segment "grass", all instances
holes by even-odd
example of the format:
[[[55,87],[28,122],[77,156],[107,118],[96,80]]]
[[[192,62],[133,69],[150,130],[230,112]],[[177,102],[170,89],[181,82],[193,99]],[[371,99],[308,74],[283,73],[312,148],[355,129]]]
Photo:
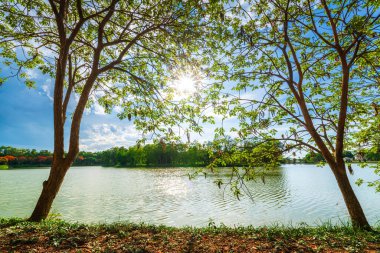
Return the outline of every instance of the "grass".
[[[238,227],[216,226],[211,223],[208,227],[199,228],[189,227],[177,228],[151,225],[143,223],[139,224],[127,223],[99,224],[88,225],[77,223],[70,223],[59,220],[49,220],[38,223],[32,223],[19,219],[0,219],[0,252],[28,252],[34,250],[38,252],[126,252],[130,253],[163,252],[290,252],[380,252],[380,233],[355,230],[350,225],[336,226],[328,224],[317,227],[300,226],[290,227],[279,226],[265,227]]]
[[[0,170],[7,170],[8,169],[8,165],[0,165]]]

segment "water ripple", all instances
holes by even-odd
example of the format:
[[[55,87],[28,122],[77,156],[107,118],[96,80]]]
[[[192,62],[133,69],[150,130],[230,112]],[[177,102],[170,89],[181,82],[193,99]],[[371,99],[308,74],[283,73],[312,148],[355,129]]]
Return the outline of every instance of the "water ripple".
[[[260,179],[245,183],[252,197],[250,199],[247,194],[238,201],[228,189],[224,192],[217,187],[212,181],[217,177],[228,176],[228,170],[221,170],[220,174],[206,178],[202,177],[189,181],[187,174],[192,170],[187,168],[171,169],[124,169],[93,167],[72,168],[69,172],[53,206],[53,211],[62,214],[64,219],[86,222],[108,222],[126,220],[137,222],[143,221],[158,224],[177,226],[189,225],[196,226],[205,226],[211,221],[228,225],[270,225],[276,223],[286,224],[304,222],[313,225],[330,220],[334,221],[347,220],[348,216],[344,203],[331,172],[326,168],[320,168],[308,165],[287,165],[267,176],[264,184]],[[42,187],[41,183],[47,176],[49,171],[45,169],[31,169],[29,170],[16,170],[0,171],[0,216],[4,217],[16,216],[25,217],[31,213]],[[380,194],[376,194],[372,189],[354,186],[356,192],[372,225],[380,219],[379,211],[380,207]],[[355,177],[370,177],[369,172],[355,168]],[[353,177],[352,182],[357,179]]]

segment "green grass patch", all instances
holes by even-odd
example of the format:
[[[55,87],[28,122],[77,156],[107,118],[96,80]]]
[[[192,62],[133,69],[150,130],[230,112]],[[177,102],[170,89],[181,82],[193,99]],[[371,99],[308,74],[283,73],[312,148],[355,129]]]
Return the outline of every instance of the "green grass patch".
[[[339,252],[343,251],[347,252],[380,251],[380,228],[376,227],[372,232],[358,230],[348,225],[336,226],[328,223],[317,227],[302,225],[288,227],[282,226],[255,227],[251,226],[241,227],[229,227],[224,225],[216,226],[212,223],[208,226],[200,228],[190,227],[175,228],[161,225],[157,226],[144,223],[139,224],[122,222],[107,224],[92,224],[70,223],[60,220],[47,220],[40,223],[27,222],[21,219],[15,218],[11,219],[0,219],[0,252],[7,251],[16,251],[23,252],[35,248],[39,248],[41,252],[83,250],[106,252],[255,252],[259,251],[270,252],[282,251],[289,252],[321,252],[328,251]]]
[[[8,169],[8,165],[0,165],[0,170],[7,170]]]

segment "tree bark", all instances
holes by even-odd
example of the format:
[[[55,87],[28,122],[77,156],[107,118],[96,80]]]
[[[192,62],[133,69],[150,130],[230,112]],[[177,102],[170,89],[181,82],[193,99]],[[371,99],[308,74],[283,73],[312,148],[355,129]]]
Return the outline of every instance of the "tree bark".
[[[47,218],[53,202],[57,194],[64,179],[66,173],[74,161],[79,151],[79,134],[81,121],[86,104],[95,81],[100,72],[98,68],[103,45],[102,39],[105,26],[112,16],[115,10],[115,6],[118,1],[113,0],[110,6],[99,13],[90,15],[84,19],[80,1],[77,1],[77,7],[80,19],[72,30],[71,34],[68,37],[65,25],[68,2],[63,1],[59,1],[59,8],[57,8],[56,1],[49,0],[49,3],[54,13],[60,40],[60,52],[56,64],[56,74],[54,90],[54,150],[53,161],[48,180],[43,182],[43,189],[33,212],[29,220],[32,221],[40,221]],[[95,50],[91,73],[85,84],[73,116],[70,133],[69,149],[66,157],[64,151],[64,127],[67,105],[73,88],[74,82],[72,75],[71,62],[69,58],[70,47],[85,21],[100,15],[104,11],[108,12],[99,25],[98,34],[98,46]],[[64,86],[67,66],[69,69],[69,86],[64,100]],[[113,62],[114,66],[134,43],[130,42],[123,50],[117,61]],[[151,30],[147,29],[142,33],[138,34],[133,41],[134,42],[146,32]]]
[[[60,163],[62,164],[53,164],[51,168],[48,180],[43,182],[43,188],[34,210],[32,214],[28,220],[31,221],[38,222],[47,218],[53,202],[62,184],[64,177],[66,173],[70,167],[70,164]]]
[[[372,230],[368,222],[361,206],[357,198],[349,181],[345,167],[345,163],[335,165],[331,168],[334,174],[340,190],[342,194],[347,208],[351,219],[352,225],[357,228],[365,230]]]

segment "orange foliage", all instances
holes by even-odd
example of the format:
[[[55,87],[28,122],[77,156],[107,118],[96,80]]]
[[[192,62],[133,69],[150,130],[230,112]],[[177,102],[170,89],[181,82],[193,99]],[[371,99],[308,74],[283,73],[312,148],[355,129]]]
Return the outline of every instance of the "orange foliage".
[[[47,158],[49,157],[43,156],[38,156],[37,159],[39,162],[43,162],[49,159]]]
[[[16,157],[15,156],[7,155],[3,157],[6,159],[8,160],[6,161],[12,161],[16,159]]]
[[[26,161],[27,159],[28,158],[24,156],[21,156],[17,157],[17,160],[22,161]]]

